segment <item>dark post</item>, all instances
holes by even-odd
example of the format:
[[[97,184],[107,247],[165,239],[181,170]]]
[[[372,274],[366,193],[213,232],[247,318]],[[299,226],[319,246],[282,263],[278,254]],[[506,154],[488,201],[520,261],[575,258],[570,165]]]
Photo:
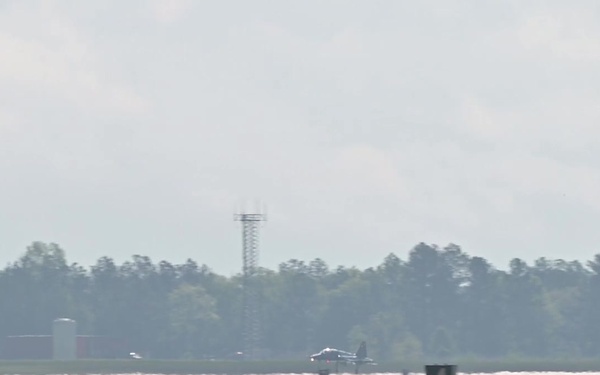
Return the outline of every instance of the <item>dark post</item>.
[[[428,375],[456,375],[457,373],[457,365],[439,365],[435,364],[437,365],[426,365],[425,368],[425,374]]]

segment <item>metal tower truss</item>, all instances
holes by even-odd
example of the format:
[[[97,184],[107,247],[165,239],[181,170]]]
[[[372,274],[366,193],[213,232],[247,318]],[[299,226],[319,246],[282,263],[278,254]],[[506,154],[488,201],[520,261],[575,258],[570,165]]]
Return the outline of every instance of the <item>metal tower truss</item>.
[[[243,258],[243,328],[244,354],[247,359],[255,359],[259,348],[261,336],[260,318],[259,287],[256,276],[258,267],[259,251],[259,234],[260,222],[266,220],[266,216],[262,214],[246,214],[235,214],[235,220],[242,222]]]

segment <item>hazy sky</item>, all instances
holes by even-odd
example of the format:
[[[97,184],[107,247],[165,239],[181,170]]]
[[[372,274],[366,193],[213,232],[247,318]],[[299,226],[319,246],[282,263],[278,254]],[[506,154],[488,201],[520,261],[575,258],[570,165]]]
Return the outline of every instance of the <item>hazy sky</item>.
[[[241,228],[232,216],[242,203],[261,199],[268,207],[268,220],[262,230],[260,264],[270,268],[293,257],[308,261],[319,256],[331,265],[376,266],[392,251],[405,260],[410,249],[419,242],[460,245],[467,253],[484,257],[503,269],[514,256],[530,261],[539,257],[589,260],[600,248],[600,104],[600,4],[596,1],[382,1],[372,0],[176,1],[57,1],[3,0],[0,9],[0,267],[17,259],[32,241],[56,242],[66,250],[69,261],[89,265],[105,254],[121,263],[135,253],[179,263],[190,257],[227,276],[241,269]]]

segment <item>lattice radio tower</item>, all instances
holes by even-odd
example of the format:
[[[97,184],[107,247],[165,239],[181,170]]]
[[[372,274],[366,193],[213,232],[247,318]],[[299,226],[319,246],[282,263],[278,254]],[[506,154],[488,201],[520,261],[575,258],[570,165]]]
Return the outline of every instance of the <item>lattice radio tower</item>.
[[[255,359],[259,348],[261,336],[259,296],[258,285],[256,277],[259,255],[259,234],[260,222],[266,220],[266,215],[259,213],[241,213],[234,216],[234,220],[242,221],[243,259],[243,327],[244,355],[249,359]]]

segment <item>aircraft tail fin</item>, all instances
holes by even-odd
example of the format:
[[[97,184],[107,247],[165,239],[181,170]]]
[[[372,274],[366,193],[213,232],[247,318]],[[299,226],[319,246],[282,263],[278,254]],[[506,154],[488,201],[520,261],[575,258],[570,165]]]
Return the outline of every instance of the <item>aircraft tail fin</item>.
[[[366,342],[364,341],[362,341],[356,353],[356,357],[359,358],[366,358],[367,356],[367,349]]]

